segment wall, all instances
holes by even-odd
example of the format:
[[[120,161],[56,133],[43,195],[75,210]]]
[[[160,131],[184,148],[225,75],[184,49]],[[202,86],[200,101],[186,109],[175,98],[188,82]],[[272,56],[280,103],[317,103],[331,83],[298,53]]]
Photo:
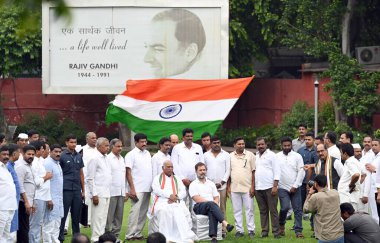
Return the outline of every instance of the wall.
[[[106,128],[104,121],[105,113],[109,100],[114,98],[103,95],[42,95],[42,83],[40,78],[20,78],[16,79],[0,79],[1,104],[2,104],[8,125],[18,124],[23,119],[23,115],[28,112],[36,112],[43,114],[49,111],[56,111],[60,113],[62,117],[69,117],[73,119],[90,131],[95,131],[100,136],[109,133],[115,132],[115,127]]]
[[[94,131],[100,136],[110,133],[115,133],[117,125],[107,128],[104,122],[105,112],[109,101],[113,99],[113,96],[99,95],[43,95],[41,91],[42,89],[42,83],[40,78],[19,78],[17,79],[0,79],[0,89],[2,101],[1,101],[8,124],[13,125],[19,123],[22,119],[24,114],[28,112],[36,112],[43,114],[49,111],[58,111],[64,117],[71,117],[86,128],[89,131]],[[246,126],[253,126],[257,127],[266,124],[279,124],[284,113],[290,110],[291,106],[298,100],[303,100],[314,106],[314,81],[311,73],[304,73],[302,79],[254,79],[234,107],[224,122],[224,127],[231,128]],[[319,87],[319,103],[331,101],[329,94],[323,90],[329,79],[321,79]],[[378,113],[373,116],[373,128],[377,130],[380,126],[380,114]]]
[[[225,127],[253,126],[257,127],[265,124],[272,123],[278,124],[281,123],[283,114],[288,111],[296,101],[301,100],[306,101],[309,105],[314,106],[314,81],[312,75],[304,75],[303,79],[254,79],[247,89],[245,91],[228,116],[224,123]],[[324,91],[324,87],[328,80],[329,79],[321,79],[319,87],[319,102],[321,103],[331,101],[331,99],[328,93]]]

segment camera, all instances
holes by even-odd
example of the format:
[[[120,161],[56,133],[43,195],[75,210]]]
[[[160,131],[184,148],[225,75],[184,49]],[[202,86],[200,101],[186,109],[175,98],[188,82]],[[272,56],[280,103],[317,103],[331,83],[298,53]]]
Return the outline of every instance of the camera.
[[[312,180],[308,180],[310,181],[307,183],[309,187],[310,188],[314,187],[314,183],[316,183]]]

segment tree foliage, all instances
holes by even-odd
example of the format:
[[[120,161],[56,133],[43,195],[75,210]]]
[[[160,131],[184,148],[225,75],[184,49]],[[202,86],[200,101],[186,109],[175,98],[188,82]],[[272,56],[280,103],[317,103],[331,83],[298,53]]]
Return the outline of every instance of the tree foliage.
[[[14,6],[0,7],[0,57],[1,55],[0,64],[0,77],[13,77],[22,74],[39,73],[41,65],[41,35],[40,24],[26,29],[21,30],[20,27],[22,23],[24,7]],[[32,15],[40,18],[40,13],[38,12],[32,14]]]
[[[251,76],[254,72],[254,68],[252,64],[252,57],[256,58],[263,61],[267,55],[266,49],[267,43],[260,34],[261,25],[257,19],[252,13],[253,5],[253,0],[230,0],[230,10],[229,33],[229,76],[234,77]]]
[[[336,122],[342,119],[346,123],[345,116],[354,116],[364,118],[363,121],[367,121],[376,110],[379,99],[377,92],[377,87],[380,80],[379,72],[367,72],[358,63],[356,59],[350,57],[350,53],[343,55],[342,50],[342,34],[343,18],[348,10],[347,1],[339,0],[332,0],[328,1],[322,0],[254,0],[254,13],[262,25],[262,33],[265,40],[269,43],[276,45],[283,45],[292,48],[302,48],[306,54],[316,57],[326,57],[330,63],[330,67],[325,74],[332,78],[328,88],[331,92],[332,97],[335,102],[338,114],[344,114],[344,116],[337,116]],[[363,38],[356,36],[362,33],[370,36],[372,31],[379,29],[378,25],[373,23],[372,25],[360,27],[365,23],[371,22],[368,19],[374,20],[379,19],[378,14],[374,9],[379,6],[379,0],[371,0],[369,5],[366,1],[363,2],[351,1],[354,20],[348,21],[348,31],[353,34],[348,38],[355,40],[359,43],[364,43]],[[366,16],[363,19],[363,13],[372,13],[373,16]],[[355,30],[351,31],[351,23],[355,23]],[[356,43],[348,42],[354,47]],[[355,20],[366,20],[359,23]],[[371,42],[365,42],[367,45]]]

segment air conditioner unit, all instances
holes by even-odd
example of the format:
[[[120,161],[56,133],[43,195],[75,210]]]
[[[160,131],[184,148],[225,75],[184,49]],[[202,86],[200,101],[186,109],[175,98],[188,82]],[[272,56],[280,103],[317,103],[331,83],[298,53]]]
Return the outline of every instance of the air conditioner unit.
[[[370,46],[366,47],[357,47],[356,50],[356,57],[360,64],[379,64],[380,62],[380,46]]]

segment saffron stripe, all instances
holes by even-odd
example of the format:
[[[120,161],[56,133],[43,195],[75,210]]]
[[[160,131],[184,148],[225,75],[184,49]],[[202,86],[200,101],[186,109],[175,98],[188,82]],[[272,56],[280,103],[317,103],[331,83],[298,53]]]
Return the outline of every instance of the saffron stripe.
[[[155,101],[175,101],[179,102],[198,101],[209,100],[228,99],[239,98],[242,93],[254,77],[247,77],[249,78],[231,79],[209,80],[190,80],[168,79],[137,80],[127,80],[127,90],[122,93],[122,95],[128,96],[138,100]]]

